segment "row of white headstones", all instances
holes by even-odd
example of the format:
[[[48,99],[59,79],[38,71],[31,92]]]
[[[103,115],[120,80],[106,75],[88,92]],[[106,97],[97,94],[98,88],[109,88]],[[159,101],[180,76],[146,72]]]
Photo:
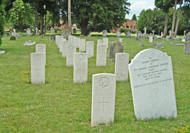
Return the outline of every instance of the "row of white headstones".
[[[106,73],[94,74],[92,77],[92,100],[91,121],[91,125],[94,126],[101,124],[108,124],[114,122],[115,103],[116,87],[116,81],[123,81],[128,80],[128,70],[129,70],[131,86],[133,98],[134,109],[137,120],[145,119],[166,118],[177,118],[177,111],[174,85],[172,65],[171,61],[171,57],[164,53],[159,50],[153,49],[148,49],[142,51],[136,55],[132,61],[128,66],[129,60],[129,54],[125,53],[116,53],[115,74]],[[87,82],[88,64],[88,58],[95,56],[94,55],[94,42],[89,42],[83,39],[78,38],[80,37],[69,36],[68,41],[64,39],[60,36],[56,36],[56,43],[61,53],[62,53],[62,57],[66,57],[66,66],[73,66],[73,83],[83,83]],[[38,84],[45,83],[45,65],[46,59],[45,48],[45,44],[36,44],[36,53],[31,53],[31,80],[32,84]],[[98,40],[97,45],[96,66],[106,66],[106,59],[108,44],[108,39],[106,38],[103,40]],[[86,47],[86,53],[76,52],[76,48],[79,48],[79,51],[85,51]]]

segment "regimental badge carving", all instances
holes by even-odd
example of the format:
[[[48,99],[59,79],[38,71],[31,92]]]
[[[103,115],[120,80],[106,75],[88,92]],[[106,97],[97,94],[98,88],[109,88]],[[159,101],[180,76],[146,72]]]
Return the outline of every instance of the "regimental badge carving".
[[[123,61],[126,59],[126,56],[124,55],[120,55],[119,58],[122,62]]]
[[[40,55],[35,55],[34,58],[36,61],[40,61],[41,59]]]
[[[84,57],[81,53],[78,57],[79,60],[83,60],[84,58]]]
[[[99,82],[100,85],[103,89],[109,86],[110,84],[110,79],[106,77],[102,77]]]

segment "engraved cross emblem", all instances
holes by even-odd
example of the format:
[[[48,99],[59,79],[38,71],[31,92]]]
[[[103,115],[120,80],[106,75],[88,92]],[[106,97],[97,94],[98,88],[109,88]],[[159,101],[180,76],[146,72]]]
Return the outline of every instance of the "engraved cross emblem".
[[[105,97],[103,97],[103,101],[98,103],[102,104],[103,108],[102,111],[104,114],[104,110],[105,106],[104,108],[105,104],[108,104],[110,102],[105,102]]]

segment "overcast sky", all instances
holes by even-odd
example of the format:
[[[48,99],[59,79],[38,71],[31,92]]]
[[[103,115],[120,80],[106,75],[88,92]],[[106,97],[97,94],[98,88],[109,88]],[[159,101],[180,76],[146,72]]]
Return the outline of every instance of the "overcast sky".
[[[130,4],[131,2],[130,11],[129,15],[126,15],[127,20],[128,19],[132,19],[133,14],[136,14],[136,16],[139,16],[140,12],[144,9],[146,10],[147,9],[154,9],[155,8],[154,3],[155,0],[128,0],[128,1]]]

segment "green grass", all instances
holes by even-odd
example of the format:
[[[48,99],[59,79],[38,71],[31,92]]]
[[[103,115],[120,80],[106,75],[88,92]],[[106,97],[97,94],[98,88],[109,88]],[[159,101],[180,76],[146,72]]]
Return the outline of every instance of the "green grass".
[[[151,132],[173,132],[190,130],[190,103],[190,55],[183,55],[183,46],[177,46],[167,45],[168,41],[164,41],[164,48],[158,50],[165,52],[172,58],[177,105],[178,117],[175,119],[168,119],[170,120],[161,119],[145,121],[143,120],[137,121],[134,114],[133,104],[130,83],[129,81],[125,82],[117,82],[116,94],[115,117],[114,123],[108,126],[102,125],[95,127],[90,127],[91,115],[91,106],[92,84],[92,75],[98,73],[114,73],[114,63],[108,59],[106,67],[96,67],[95,57],[89,59],[88,70],[88,82],[85,84],[73,84],[73,68],[65,66],[66,60],[62,58],[54,41],[50,41],[50,37],[46,36],[42,38],[39,36],[33,36],[29,37],[23,36],[14,41],[10,41],[8,37],[3,38],[3,42],[1,49],[6,51],[6,55],[0,55],[0,132],[71,132],[119,132],[135,132],[133,133],[140,132],[144,133]],[[46,85],[32,85],[30,82],[30,53],[35,51],[35,46],[24,46],[23,43],[29,40],[36,41],[37,44],[40,43],[46,44],[47,50]],[[124,52],[129,53],[130,55],[130,60],[140,51],[147,48],[153,48],[146,38],[145,43],[145,47],[143,48],[138,46],[141,42],[141,40],[134,40],[134,38],[124,38],[128,45],[124,45]],[[88,37],[80,37],[95,41],[95,45],[97,43],[97,39],[101,39],[102,37],[88,39]],[[117,40],[116,36],[108,39],[111,40]]]

